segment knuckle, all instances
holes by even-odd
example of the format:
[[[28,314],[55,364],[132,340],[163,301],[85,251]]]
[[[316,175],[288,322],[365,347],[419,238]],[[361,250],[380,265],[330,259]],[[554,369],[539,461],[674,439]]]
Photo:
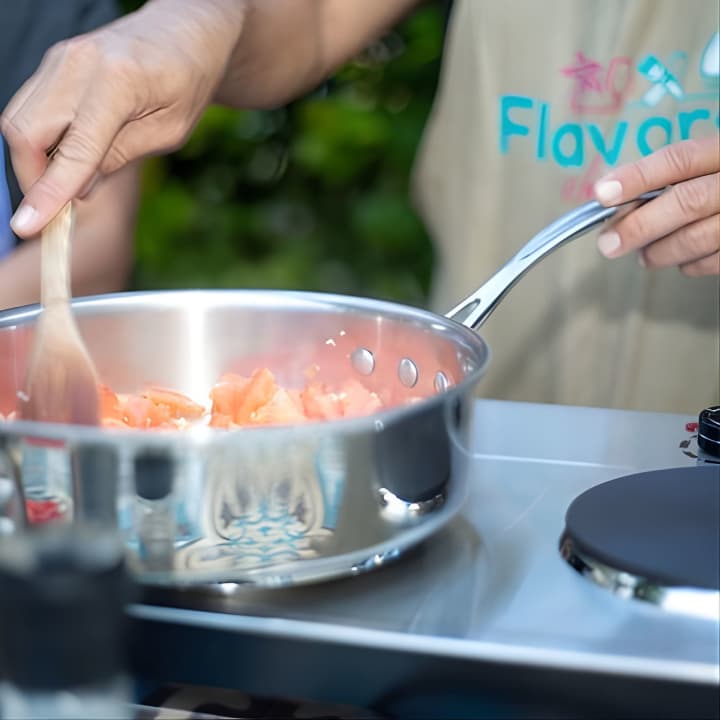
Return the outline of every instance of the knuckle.
[[[694,266],[708,256],[718,252],[718,228],[713,232],[712,224],[707,221],[700,221],[689,224],[645,248],[645,256],[649,266],[660,267],[680,266],[681,271],[692,272]]]
[[[132,83],[138,72],[138,64],[135,57],[127,53],[121,52],[108,52],[104,58],[104,63],[105,67],[109,72],[109,76],[113,79]]]
[[[42,195],[56,205],[64,204],[65,198],[65,193],[58,183],[57,183],[50,177],[44,174],[37,182],[33,189],[37,193]]]
[[[74,75],[93,68],[97,66],[100,50],[99,44],[92,35],[82,35],[64,39],[56,43],[46,50],[37,72],[45,70]]]
[[[36,122],[37,118],[28,117],[27,115],[15,114],[12,118],[6,115],[0,116],[0,132],[6,140],[9,147],[13,152],[17,150],[32,151],[40,144],[35,141],[36,135]]]
[[[89,133],[71,129],[68,131],[57,149],[56,155],[66,161],[74,164],[79,163],[91,163],[98,162],[103,157],[104,153],[98,144]]]
[[[96,61],[100,51],[100,48],[93,35],[88,34],[73,37],[62,41],[57,45],[58,49],[68,62],[82,64]]]
[[[646,162],[639,161],[632,166],[635,176],[634,180],[637,186],[643,190],[652,190],[656,184]]]
[[[687,277],[702,277],[712,275],[720,275],[720,253],[715,254],[704,258],[700,260],[684,265],[680,267],[680,272]]]
[[[662,248],[659,248],[657,243],[653,243],[638,250],[647,268],[658,268],[664,266],[664,260],[662,252],[661,253]],[[676,265],[679,263],[669,263]]]
[[[692,140],[673,144],[667,146],[662,149],[664,159],[674,176],[678,177],[687,178],[691,176],[692,170],[692,160],[696,147],[696,143]]]
[[[0,115],[0,132],[6,139],[9,145],[12,146],[21,139],[22,133],[7,115]]]
[[[653,231],[648,219],[647,214],[636,210],[625,217],[618,225],[616,229],[622,240],[624,246],[632,247],[644,241],[655,239]]]
[[[679,209],[684,216],[695,218],[702,216],[704,212],[710,205],[710,196],[706,183],[697,181],[688,181],[680,183],[672,187],[672,192],[675,198]]]
[[[44,52],[41,63],[41,67],[60,60],[67,54],[68,48],[69,40],[65,39],[58,42],[52,45]]]
[[[673,257],[672,248],[669,248],[661,243],[653,243],[641,249],[641,253],[645,263],[646,267],[655,269],[680,265],[678,258]]]
[[[691,224],[684,229],[684,243],[687,249],[698,257],[718,250],[720,242],[720,229],[712,219],[707,223],[700,222]]]

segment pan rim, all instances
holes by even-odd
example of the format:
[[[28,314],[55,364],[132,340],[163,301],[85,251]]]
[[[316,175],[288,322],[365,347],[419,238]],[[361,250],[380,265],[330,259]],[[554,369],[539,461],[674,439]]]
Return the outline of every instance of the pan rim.
[[[234,430],[228,430],[200,427],[187,431],[120,429],[29,421],[0,419],[0,435],[79,443],[112,444],[119,440],[126,444],[149,446],[220,446],[237,443],[238,438],[265,436],[301,438],[329,434],[348,434],[381,431],[386,424],[394,424],[423,410],[427,411],[469,393],[484,375],[491,360],[490,347],[477,332],[447,317],[419,308],[391,301],[350,295],[281,289],[172,289],[132,291],[77,297],[71,302],[80,315],[103,306],[108,310],[151,301],[160,303],[157,307],[178,308],[180,300],[191,300],[193,304],[222,305],[231,300],[244,299],[243,306],[281,307],[287,310],[290,302],[300,309],[340,312],[350,310],[382,315],[397,321],[414,322],[433,331],[447,333],[449,339],[471,353],[477,365],[461,381],[443,391],[412,404],[384,409],[367,416],[318,421],[292,425],[247,426]],[[0,311],[0,330],[30,323],[42,310],[38,303]]]

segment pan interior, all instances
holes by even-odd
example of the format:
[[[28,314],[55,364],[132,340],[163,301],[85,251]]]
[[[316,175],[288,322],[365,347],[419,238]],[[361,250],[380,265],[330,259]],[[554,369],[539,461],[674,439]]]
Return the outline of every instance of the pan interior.
[[[96,364],[101,381],[117,392],[136,392],[148,386],[172,388],[207,406],[209,389],[226,372],[248,375],[258,368],[269,368],[283,387],[301,389],[311,376],[333,388],[354,377],[379,396],[387,408],[433,395],[481,371],[487,360],[487,349],[480,336],[437,315],[399,305],[355,298],[304,293],[250,291],[178,291],[153,293],[130,293],[81,299],[74,302],[79,328]],[[0,412],[6,414],[15,409],[17,394],[22,388],[38,307],[0,313]]]

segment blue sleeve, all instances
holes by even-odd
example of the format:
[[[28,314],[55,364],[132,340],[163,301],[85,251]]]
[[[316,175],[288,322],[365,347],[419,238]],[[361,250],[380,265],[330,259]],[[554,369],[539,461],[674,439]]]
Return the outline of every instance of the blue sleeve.
[[[4,141],[0,137],[0,260],[11,251],[15,244],[15,239],[9,225],[9,221],[11,216],[11,207],[9,193],[6,178],[6,170]]]

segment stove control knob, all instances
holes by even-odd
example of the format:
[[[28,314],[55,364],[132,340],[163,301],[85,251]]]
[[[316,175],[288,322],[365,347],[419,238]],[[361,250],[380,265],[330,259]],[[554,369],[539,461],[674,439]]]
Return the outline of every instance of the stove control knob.
[[[698,428],[698,434],[699,460],[707,462],[720,463],[720,405],[703,410],[699,415]]]

